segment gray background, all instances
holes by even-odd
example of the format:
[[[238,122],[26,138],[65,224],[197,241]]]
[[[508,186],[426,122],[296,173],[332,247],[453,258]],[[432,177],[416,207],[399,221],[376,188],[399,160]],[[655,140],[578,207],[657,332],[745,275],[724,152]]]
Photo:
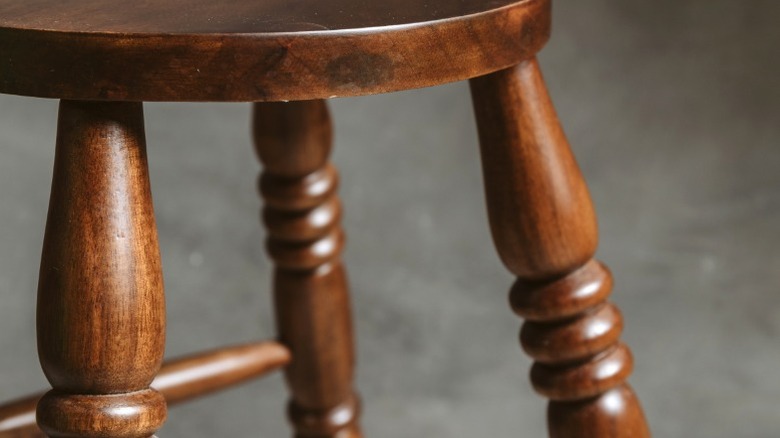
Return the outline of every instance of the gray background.
[[[603,230],[599,256],[614,268],[617,283],[615,299],[628,318],[625,336],[638,358],[632,382],[641,396],[656,437],[780,437],[780,166],[779,2],[772,0],[593,0],[556,3],[553,39],[541,55],[549,86],[592,190]],[[351,275],[359,350],[358,384],[366,402],[364,422],[368,437],[544,437],[544,402],[532,393],[526,378],[529,363],[516,342],[519,320],[509,311],[505,297],[512,280],[493,253],[484,212],[475,133],[467,87],[461,83],[430,89],[331,102],[338,134],[335,161],[342,170],[349,244],[345,255]],[[269,266],[263,252],[254,184],[258,168],[249,143],[248,105],[149,104],[147,110],[149,152],[169,304],[168,355],[176,355],[224,344],[274,336],[268,289]],[[34,306],[37,270],[52,167],[56,101],[3,96],[0,105],[0,400],[47,386],[37,365],[34,336]],[[281,378],[277,376],[172,410],[162,437],[286,436]]]

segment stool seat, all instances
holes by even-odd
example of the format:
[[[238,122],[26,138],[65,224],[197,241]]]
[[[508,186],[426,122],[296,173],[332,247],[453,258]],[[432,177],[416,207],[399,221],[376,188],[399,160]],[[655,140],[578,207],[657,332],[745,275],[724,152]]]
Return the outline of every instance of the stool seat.
[[[378,2],[355,0],[240,0],[222,3],[202,0],[153,0],[138,2],[119,0],[0,0],[0,93],[82,100],[145,101],[270,101],[303,100],[379,93],[434,85],[471,78],[509,67],[533,56],[543,46],[550,34],[550,0],[393,0]]]

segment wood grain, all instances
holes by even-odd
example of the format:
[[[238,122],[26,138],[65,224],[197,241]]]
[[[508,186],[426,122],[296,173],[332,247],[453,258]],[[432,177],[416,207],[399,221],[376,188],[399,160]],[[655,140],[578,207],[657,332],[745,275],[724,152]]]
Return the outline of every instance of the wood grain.
[[[37,319],[39,356],[44,373],[54,389],[43,397],[38,406],[38,424],[51,437],[147,438],[161,426],[166,417],[165,399],[149,386],[161,366],[165,342],[165,306],[160,256],[148,177],[142,107],[140,103],[106,103],[62,101],[60,107],[54,174],[40,270]]]
[[[150,386],[164,396],[169,406],[180,403],[230,387],[267,374],[288,364],[291,358],[287,348],[275,342],[263,342],[222,348],[214,351],[204,352],[166,362]],[[0,405],[0,438],[46,438],[38,427],[35,420],[36,405],[43,394],[38,394]]]
[[[536,361],[531,370],[531,380],[537,392],[552,400],[548,410],[548,427],[551,438],[648,438],[650,434],[639,403],[626,381],[633,368],[631,353],[619,340],[624,321],[617,307],[607,301],[612,288],[612,276],[606,267],[593,259],[597,244],[597,224],[589,194],[548,95],[536,59],[470,82],[479,132],[488,211],[493,239],[503,262],[518,278],[510,293],[510,300],[516,313],[526,319],[520,337],[524,350]]]
[[[351,316],[347,279],[341,259],[344,237],[340,222],[341,206],[337,195],[338,177],[335,169],[328,161],[332,143],[332,127],[327,107],[323,100],[287,103],[257,103],[254,108],[254,135],[257,152],[264,166],[259,186],[265,203],[263,220],[268,232],[267,249],[276,266],[274,277],[274,292],[279,340],[290,348],[294,358],[285,373],[292,395],[289,406],[289,413],[297,438],[358,438],[362,436],[358,424],[359,402],[352,386],[354,363],[354,353]]]
[[[0,0],[0,93],[71,99],[142,101],[288,101],[371,94],[436,85],[471,78],[513,65],[532,56],[548,41],[550,25],[550,0],[439,0],[423,2],[408,0],[373,2],[351,0],[315,1],[232,1],[229,5],[201,0],[177,0],[137,2],[114,0]]]
[[[344,246],[337,170],[329,162],[333,129],[324,99],[396,91],[470,79],[479,131],[491,232],[502,261],[517,278],[509,296],[514,311],[526,320],[520,335],[521,346],[535,360],[530,377],[536,391],[550,399],[548,421],[551,438],[648,438],[650,433],[637,398],[626,382],[634,366],[630,350],[620,340],[624,322],[619,309],[607,300],[613,288],[610,270],[593,258],[597,247],[597,224],[589,194],[546,91],[535,56],[550,36],[550,0],[390,0],[382,3],[353,0],[280,0],[216,2],[181,0],[130,2],[115,0],[0,0],[0,93],[62,98],[55,168],[39,283],[38,336],[41,365],[53,389],[38,400],[38,424],[51,437],[108,438],[149,438],[166,420],[166,400],[177,402],[233,384],[290,361],[285,374],[291,393],[288,411],[297,438],[360,438],[359,399],[353,387],[355,357],[347,279],[341,256]],[[280,345],[273,345],[273,361],[252,348],[214,353],[173,364],[153,383],[163,357],[165,321],[162,274],[147,168],[141,101],[255,101],[253,125],[256,150],[265,168],[258,184],[265,203],[262,218],[268,231],[267,250],[275,265],[274,294]],[[30,420],[32,397],[0,409],[17,423]]]

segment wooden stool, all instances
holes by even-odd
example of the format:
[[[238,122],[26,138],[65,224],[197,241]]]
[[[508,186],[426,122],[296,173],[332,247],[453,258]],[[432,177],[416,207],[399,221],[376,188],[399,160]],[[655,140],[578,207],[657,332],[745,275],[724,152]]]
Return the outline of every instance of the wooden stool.
[[[550,437],[650,437],[639,403],[626,381],[632,369],[631,353],[619,340],[623,324],[619,310],[607,301],[613,284],[608,269],[593,258],[597,244],[597,226],[589,194],[547,94],[535,55],[549,38],[550,0],[398,0],[387,2],[332,0],[206,2],[202,0],[129,1],[109,0],[0,0],[0,92],[61,99],[53,183],[40,274],[37,321],[40,362],[53,390],[0,407],[0,437],[40,437],[33,412],[37,402],[37,424],[48,437],[150,437],[166,420],[166,402],[174,403],[284,367],[291,394],[288,412],[298,438],[360,438],[359,399],[353,387],[353,343],[347,283],[341,256],[343,242],[337,172],[329,160],[332,129],[325,99],[395,91],[470,79],[480,139],[490,223],[495,244],[506,267],[519,278],[510,291],[512,308],[527,320],[520,335],[524,350],[536,360],[530,375],[536,391],[550,399],[548,414]],[[162,273],[147,168],[142,107],[143,101],[255,101],[254,134],[257,152],[265,168],[258,185],[265,202],[263,217],[268,234],[267,250],[276,265],[274,285],[279,341],[233,347],[172,362],[162,367],[165,327]]]

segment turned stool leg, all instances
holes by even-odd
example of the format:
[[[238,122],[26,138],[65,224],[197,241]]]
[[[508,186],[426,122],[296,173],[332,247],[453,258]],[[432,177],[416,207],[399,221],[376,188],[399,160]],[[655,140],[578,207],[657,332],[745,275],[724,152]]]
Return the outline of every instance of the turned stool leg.
[[[39,354],[42,367],[53,388],[38,403],[37,418],[41,428],[50,437],[148,438],[161,426],[167,417],[164,397],[149,387],[161,364],[164,350],[165,308],[159,251],[147,170],[142,107],[141,103],[107,103],[62,101],[60,110],[53,182],[40,271],[37,321]]]
[[[352,387],[354,360],[351,317],[346,275],[340,258],[344,237],[340,223],[341,207],[336,191],[338,178],[336,170],[328,161],[332,140],[332,129],[327,107],[324,100],[286,103],[257,103],[254,110],[254,135],[257,152],[265,168],[260,180],[260,190],[265,202],[263,220],[268,232],[267,250],[275,263],[274,293],[280,341],[290,348],[293,358],[285,373],[292,393],[289,413],[298,438],[357,438],[361,436],[357,420],[359,403]]]
[[[479,131],[487,201],[492,235],[503,263],[518,277],[509,297],[514,310],[527,320],[521,332],[521,342],[526,352],[536,360],[531,372],[532,383],[539,393],[551,399],[548,411],[548,425],[551,438],[644,438],[650,436],[639,402],[626,381],[632,369],[631,351],[618,340],[623,324],[619,310],[607,301],[612,285],[611,273],[593,258],[597,244],[597,225],[588,191],[550,101],[536,59],[512,68],[472,80],[471,88]]]

